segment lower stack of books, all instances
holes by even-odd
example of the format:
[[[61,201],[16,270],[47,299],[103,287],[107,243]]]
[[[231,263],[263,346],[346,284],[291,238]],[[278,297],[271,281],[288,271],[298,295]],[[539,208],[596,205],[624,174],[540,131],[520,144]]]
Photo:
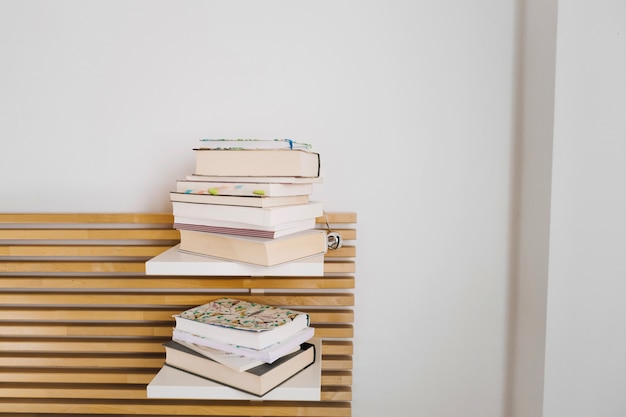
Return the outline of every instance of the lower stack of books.
[[[255,397],[265,398],[277,388],[285,387],[286,396],[279,396],[273,399],[303,399],[318,400],[320,388],[319,341],[314,338],[314,329],[310,326],[308,313],[230,298],[220,298],[184,311],[174,316],[176,323],[171,341],[165,343],[165,365],[148,387],[148,398],[212,398],[211,388],[216,398],[229,398],[225,394],[229,389]],[[290,382],[310,369],[309,376],[305,375],[289,387]],[[247,398],[235,395],[231,398]],[[289,393],[290,389],[298,394]]]

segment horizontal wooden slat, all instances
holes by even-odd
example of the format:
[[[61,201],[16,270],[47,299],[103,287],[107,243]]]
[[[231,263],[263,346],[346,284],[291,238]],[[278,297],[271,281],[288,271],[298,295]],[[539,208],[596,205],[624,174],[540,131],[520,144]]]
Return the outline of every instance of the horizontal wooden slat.
[[[83,307],[64,309],[57,307],[38,308],[27,306],[21,307],[0,307],[0,321],[20,323],[24,321],[44,323],[57,321],[66,322],[76,322],[80,323],[103,322],[111,323],[120,322],[143,322],[147,323],[167,321],[173,322],[173,315],[179,313],[181,309],[171,308],[151,308],[150,306],[142,308],[107,308]],[[350,323],[354,321],[354,311],[350,309],[327,309],[311,310],[305,308],[301,310],[310,313],[312,323]]]
[[[39,413],[74,414],[83,415],[88,414],[135,415],[139,414],[152,415],[183,415],[273,417],[278,416],[323,417],[327,416],[346,417],[351,417],[351,407],[349,402],[286,402],[270,401],[254,403],[252,408],[250,402],[230,401],[179,401],[157,400],[150,401],[134,400],[93,400],[89,399],[68,401],[62,400],[18,399],[6,399],[0,403],[0,412],[9,413]]]
[[[122,367],[112,368],[102,368],[94,367],[90,368],[36,367],[3,367],[0,371],[0,381],[7,383],[38,383],[53,384],[64,383],[68,384],[79,383],[123,384],[130,385],[137,384],[146,385],[153,379],[163,363],[157,367],[137,368]],[[352,372],[348,370],[337,371],[322,371],[321,380],[322,385],[331,386],[348,386],[352,384]]]
[[[116,245],[0,245],[0,256],[10,256],[14,258],[21,257],[95,257],[144,257],[148,259],[157,255],[172,247],[169,245],[121,245]]]
[[[0,241],[5,240],[92,240],[96,241],[105,240],[161,240],[172,241],[180,239],[180,234],[178,230],[170,229],[0,229]]]
[[[146,399],[146,393],[145,385],[124,385],[84,383],[82,384],[24,384],[8,386],[4,384],[0,384],[0,392],[2,392],[2,396],[13,398],[53,398],[76,399]],[[349,387],[321,386],[321,401],[349,401],[351,398],[351,391]]]
[[[357,223],[357,214],[353,212],[326,212],[325,216],[321,216],[316,219],[316,223],[321,224],[325,224],[328,220],[328,223]]]
[[[333,276],[311,277],[304,279],[300,277],[264,277],[260,278],[246,277],[168,276],[96,276],[71,276],[67,277],[59,276],[0,276],[0,288],[59,289],[79,288],[84,289],[175,289],[179,288],[192,289],[214,288],[235,289],[354,289],[355,281],[353,276]]]
[[[84,224],[173,224],[173,215],[169,213],[0,213],[0,223],[14,224],[41,223],[50,223],[69,224],[73,223]]]
[[[103,305],[129,306],[133,305],[176,306],[184,306],[188,308],[206,303],[207,301],[222,295],[231,295],[243,300],[254,301],[259,303],[277,306],[290,306],[294,308],[298,306],[354,306],[354,295],[350,293],[332,293],[268,294],[252,296],[236,293],[222,293],[216,294],[204,293],[191,293],[127,292],[122,293],[116,292],[81,293],[67,292],[19,292],[6,292],[0,294],[5,305],[86,305],[94,306]]]

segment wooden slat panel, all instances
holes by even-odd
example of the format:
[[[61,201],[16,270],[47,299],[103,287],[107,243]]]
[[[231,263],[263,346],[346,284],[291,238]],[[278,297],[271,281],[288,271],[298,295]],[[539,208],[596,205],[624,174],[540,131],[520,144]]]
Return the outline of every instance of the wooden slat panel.
[[[344,246],[325,255],[324,277],[145,277],[144,261],[179,242],[179,232],[172,228],[173,215],[160,213],[62,214],[31,213],[27,214],[0,214],[0,285],[0,332],[4,337],[0,347],[0,382],[0,413],[51,414],[165,415],[298,416],[351,416],[354,294],[332,290],[354,290],[356,246],[349,244],[357,238],[355,213],[330,213],[317,219],[317,228],[326,229],[328,223],[332,230],[342,234]],[[280,306],[292,306],[309,312],[318,337],[322,337],[322,402],[174,401],[145,399],[145,386],[162,365],[164,358],[163,342],[171,339],[174,313],[224,295]],[[248,294],[237,290],[263,289],[259,294]],[[293,289],[292,293],[270,291]]]

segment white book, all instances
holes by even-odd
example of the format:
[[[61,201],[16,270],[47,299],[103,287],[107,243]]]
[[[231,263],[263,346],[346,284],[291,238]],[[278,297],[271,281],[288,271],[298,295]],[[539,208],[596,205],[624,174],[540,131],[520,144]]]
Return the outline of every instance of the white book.
[[[259,400],[257,396],[209,380],[165,365],[147,386],[147,398],[171,399]],[[314,363],[260,398],[268,401],[319,401],[321,397],[321,340],[314,338],[308,341],[315,345],[316,358]]]
[[[247,348],[220,342],[175,329],[173,329],[173,340],[179,342],[187,342],[222,350],[228,352],[261,360],[267,363],[271,363],[291,352],[294,346],[298,346],[303,343],[314,337],[315,329],[312,327],[307,327],[294,335],[282,341],[263,349],[259,350]]]
[[[323,214],[323,203],[315,200],[305,204],[291,205],[275,207],[251,207],[219,205],[179,202],[173,201],[172,204],[174,216],[179,216],[213,220],[243,223],[258,226],[272,226],[287,222],[290,222],[321,217]]]
[[[267,276],[324,276],[324,255],[321,254],[269,267],[226,260],[207,256],[188,253],[179,250],[179,244],[152,258],[145,263],[146,275],[199,276],[211,275],[216,276],[254,276],[258,277]]]

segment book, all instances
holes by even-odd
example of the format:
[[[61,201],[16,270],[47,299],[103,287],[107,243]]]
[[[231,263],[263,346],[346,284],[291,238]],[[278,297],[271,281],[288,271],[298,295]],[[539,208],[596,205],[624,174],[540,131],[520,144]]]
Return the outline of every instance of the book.
[[[146,394],[148,398],[174,399],[233,400],[259,400],[258,396],[244,392],[210,380],[169,366],[164,364],[146,387]],[[312,338],[307,341],[315,346],[315,359],[314,363],[281,384],[263,396],[262,401],[319,401],[321,397],[321,341],[317,338]]]
[[[225,176],[203,175],[191,174],[184,178],[189,181],[227,182],[256,183],[285,184],[316,184],[324,182],[322,177],[305,177],[283,176],[276,177],[268,176],[240,176],[236,175],[232,176]]]
[[[305,342],[314,337],[315,329],[311,326],[299,331],[292,336],[263,349],[254,349],[221,342],[205,337],[179,330],[174,328],[172,332],[172,340],[186,342],[221,350],[235,354],[257,359],[267,363],[272,363],[279,358],[291,352],[293,348]]]
[[[147,275],[164,275],[179,276],[186,275],[190,276],[199,275],[230,276],[273,277],[280,276],[298,276],[307,277],[324,275],[324,255],[321,254],[269,267],[232,261],[180,251],[179,244],[148,260],[145,264],[145,271]]]
[[[238,372],[242,372],[249,369],[265,363],[258,359],[247,357],[243,355],[236,355],[233,353],[207,347],[187,342],[178,341],[178,343],[202,355],[228,367]],[[290,353],[297,351],[300,347],[295,347]]]
[[[286,339],[309,326],[309,315],[304,312],[227,297],[223,297],[198,306],[188,309],[174,316],[176,324],[175,329],[211,339],[218,342],[260,350]]]
[[[313,145],[307,143],[294,141],[290,139],[266,139],[231,138],[227,139],[200,139],[200,148],[205,149],[296,149],[311,150]]]
[[[265,363],[241,372],[236,371],[174,341],[170,341],[164,344],[165,350],[165,364],[248,393],[261,397],[302,370],[314,363],[315,359],[315,346],[309,343],[300,344],[300,349],[293,353],[283,356],[271,364]]]
[[[191,230],[179,229],[180,235],[180,250],[240,262],[264,266],[272,266],[319,254],[327,253],[328,241],[326,231],[319,229],[311,229],[277,238],[263,238],[251,236],[230,235],[226,234],[202,232]]]
[[[219,195],[200,193],[192,193],[170,192],[170,201],[187,202],[192,203],[207,204],[230,205],[253,207],[272,207],[289,205],[304,204],[309,203],[309,195],[303,195],[270,197],[260,196],[241,196]]]
[[[290,196],[311,195],[313,192],[313,183],[282,183],[260,182],[244,182],[238,181],[234,182],[216,181],[206,181],[198,179],[193,180],[176,180],[176,191],[179,192],[199,194],[204,193],[214,195],[249,196],[258,196],[277,197]]]
[[[188,218],[183,218],[175,216],[173,227],[177,229],[194,230],[204,232],[218,233],[245,236],[253,236],[265,238],[276,238],[293,234],[298,232],[315,228],[316,220],[312,218],[300,221],[283,223],[274,227],[254,227],[251,225],[212,221],[208,220]]]
[[[198,175],[227,176],[269,176],[318,177],[320,173],[320,157],[319,153],[302,150],[276,149],[267,150],[263,149],[247,150],[224,150],[195,148],[195,168],[194,173]]]
[[[176,216],[210,220],[214,221],[244,223],[250,225],[267,227],[274,226],[284,223],[304,220],[309,219],[314,219],[323,215],[323,205],[321,202],[311,201],[305,204],[270,207],[254,207],[215,205],[181,202],[175,202],[171,202],[174,216]]]

